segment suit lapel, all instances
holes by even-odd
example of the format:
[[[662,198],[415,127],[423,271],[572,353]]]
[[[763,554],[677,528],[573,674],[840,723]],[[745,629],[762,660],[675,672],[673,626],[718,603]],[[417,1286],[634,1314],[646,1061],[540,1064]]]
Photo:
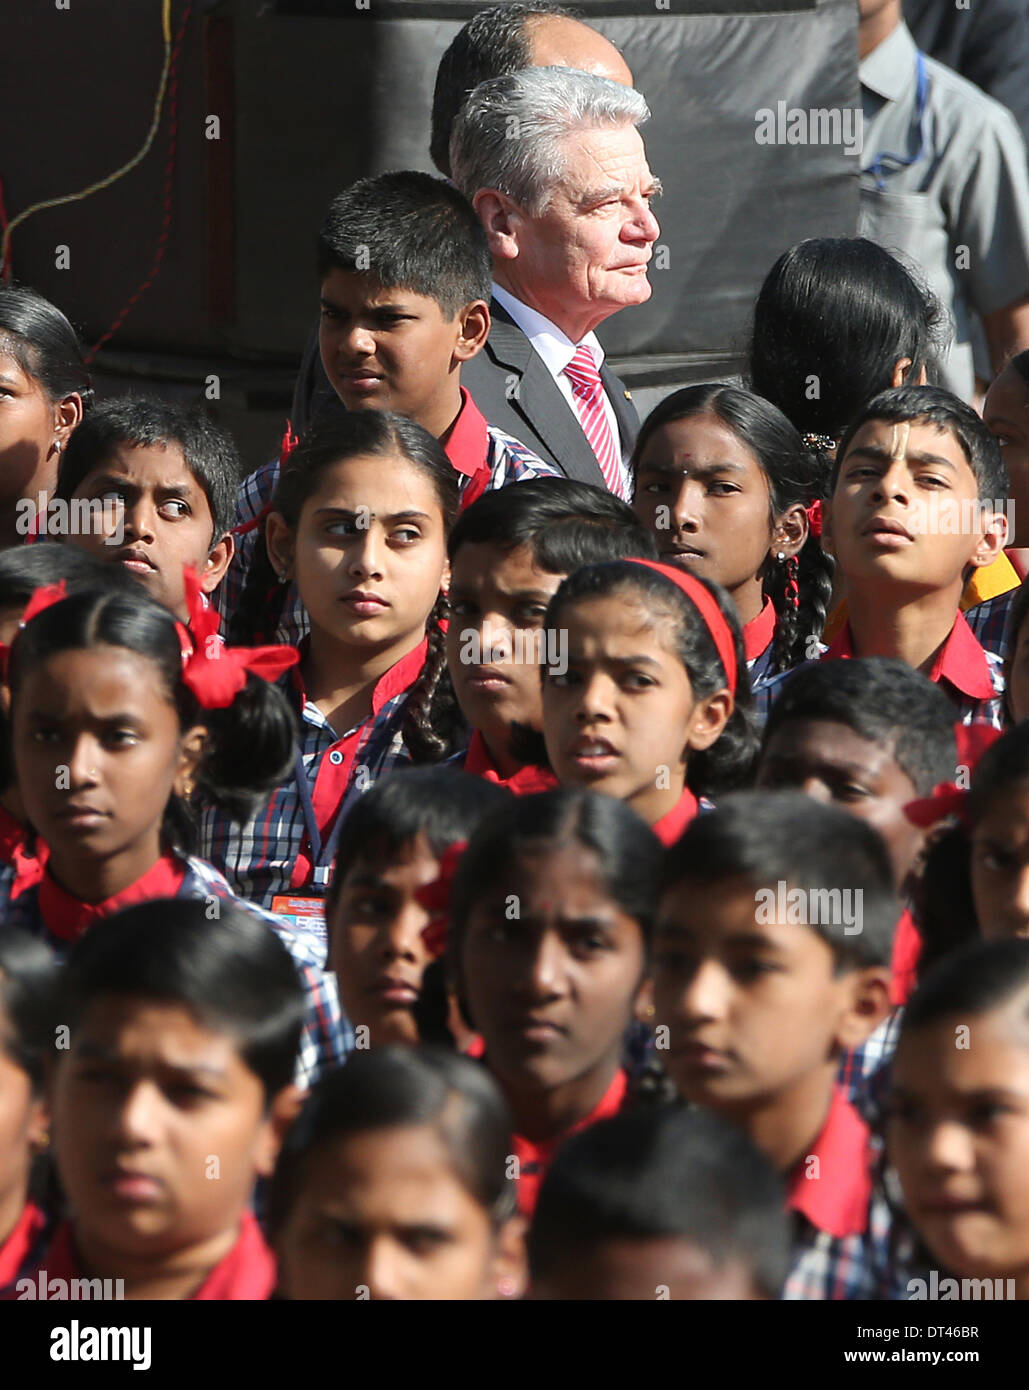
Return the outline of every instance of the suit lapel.
[[[487,348],[499,365],[510,368],[519,374],[518,395],[509,398],[512,409],[524,419],[571,478],[605,488],[606,484],[598,462],[586,439],[579,420],[557,386],[546,365],[533,348],[530,341],[497,301],[491,302],[492,325]]]
[[[601,368],[601,380],[614,411],[625,458],[631,454],[640,425],[638,413],[621,380],[605,364]]]

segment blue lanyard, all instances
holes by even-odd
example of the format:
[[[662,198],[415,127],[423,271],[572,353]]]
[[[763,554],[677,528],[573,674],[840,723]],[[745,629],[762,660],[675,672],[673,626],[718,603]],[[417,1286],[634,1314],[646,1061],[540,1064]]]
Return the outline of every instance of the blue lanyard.
[[[327,888],[344,823],[352,805],[365,789],[351,781],[340,804],[327,839],[323,840],[314,809],[310,785],[299,748],[295,757],[293,775],[311,853],[312,865],[311,885],[324,893]],[[398,708],[378,730],[361,740],[354,757],[354,767],[367,745],[367,762],[370,767],[387,751],[405,712],[406,700],[401,700]]]
[[[875,178],[877,190],[881,192],[886,190],[886,175],[919,162],[924,157],[927,143],[926,118],[929,90],[929,78],[924,54],[917,50],[916,57],[917,88],[916,93],[916,116],[919,144],[915,155],[903,156],[888,152],[880,152],[863,173],[870,174]]]

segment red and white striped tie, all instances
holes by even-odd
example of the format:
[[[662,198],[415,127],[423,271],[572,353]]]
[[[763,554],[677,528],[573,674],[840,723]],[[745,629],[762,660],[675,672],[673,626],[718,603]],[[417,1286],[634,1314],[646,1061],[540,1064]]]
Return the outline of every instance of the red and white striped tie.
[[[584,433],[596,457],[608,488],[615,495],[626,501],[621,465],[615,440],[608,421],[602,382],[591,351],[586,345],[580,345],[564,371],[571,383],[574,402]]]

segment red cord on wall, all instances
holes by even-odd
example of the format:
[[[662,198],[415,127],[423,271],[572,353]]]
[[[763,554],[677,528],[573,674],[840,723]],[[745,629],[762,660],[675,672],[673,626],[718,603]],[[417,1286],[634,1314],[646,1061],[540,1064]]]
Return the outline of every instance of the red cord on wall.
[[[172,186],[176,157],[177,134],[178,60],[192,8],[192,0],[188,0],[175,40],[169,62],[168,86],[169,138],[168,157],[165,168],[163,195],[163,218],[152,267],[147,277],[132,294],[114,321],[88,352],[85,359],[87,364],[92,363],[101,347],[118,331],[135,305],[154,282],[162,264],[170,232],[172,212]]]

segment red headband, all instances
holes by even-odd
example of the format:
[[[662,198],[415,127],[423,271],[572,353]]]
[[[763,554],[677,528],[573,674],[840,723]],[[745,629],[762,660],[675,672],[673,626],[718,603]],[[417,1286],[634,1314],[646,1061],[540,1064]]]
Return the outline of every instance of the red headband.
[[[690,598],[699,611],[714,643],[725,672],[730,691],[735,697],[737,686],[737,666],[733,634],[712,593],[694,577],[683,570],[662,563],[640,558],[632,558],[627,562],[644,566],[666,577]]]
[[[810,533],[816,537],[820,537],[823,529],[823,505],[820,499],[817,499],[806,508]]]
[[[283,644],[254,648],[225,646],[218,635],[219,621],[217,611],[204,604],[200,583],[193,571],[187,567],[184,571],[184,582],[190,618],[188,631],[181,623],[176,623],[182,645],[183,659],[183,680],[203,709],[228,708],[245,684],[248,670],[270,682],[300,660],[296,647]]]
[[[924,829],[929,829],[948,816],[955,816],[968,828],[968,791],[960,788],[952,781],[937,783],[929,797],[916,799],[905,804],[902,809],[905,816],[912,824]]]

